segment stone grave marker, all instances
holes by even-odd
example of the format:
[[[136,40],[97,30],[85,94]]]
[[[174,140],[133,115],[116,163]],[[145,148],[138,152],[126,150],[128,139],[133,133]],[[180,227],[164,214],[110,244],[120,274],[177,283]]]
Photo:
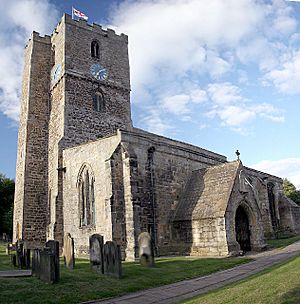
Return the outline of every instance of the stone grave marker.
[[[55,272],[55,277],[58,282],[60,275],[59,252],[59,242],[54,240],[50,240],[46,242],[46,247],[50,249],[54,256]]]
[[[56,278],[55,274],[55,256],[52,252],[51,249],[47,247],[40,251],[39,276],[39,278],[43,281],[47,283],[53,283],[58,281],[58,278]]]
[[[121,278],[122,273],[121,262],[121,255],[120,246],[118,245],[113,241],[107,241],[104,246],[103,250],[104,270],[104,274],[112,275],[118,278]]]
[[[22,240],[18,240],[16,243],[16,259],[17,267],[21,269],[22,268],[23,268],[25,263],[24,260],[24,252],[23,250],[24,246],[24,242]]]
[[[38,249],[34,249],[32,253],[32,275],[33,275],[39,278],[40,276],[40,251],[42,250]]]
[[[24,261],[23,267],[25,267],[27,269],[31,268],[30,267],[30,256],[31,251],[29,247],[27,242],[24,242],[23,249],[23,263]]]
[[[63,249],[64,255],[64,262],[66,267],[70,269],[73,269],[75,265],[74,248],[74,241],[70,234],[71,233],[67,233],[64,238],[64,251]]]
[[[93,234],[89,239],[89,244],[90,260],[91,268],[97,272],[101,273],[102,274],[104,273],[103,256],[103,249],[104,245],[103,236],[99,234]]]
[[[139,235],[138,239],[139,251],[140,264],[144,266],[150,267],[154,267],[154,252],[150,234],[147,232],[143,232]]]

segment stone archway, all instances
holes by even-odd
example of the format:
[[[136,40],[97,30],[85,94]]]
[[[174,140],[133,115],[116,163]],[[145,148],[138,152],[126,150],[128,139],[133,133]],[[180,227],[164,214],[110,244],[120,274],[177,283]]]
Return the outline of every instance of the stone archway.
[[[237,208],[235,218],[235,224],[236,240],[239,244],[240,245],[240,249],[244,251],[251,251],[251,236],[249,223],[249,219],[247,213],[244,208],[241,205]]]

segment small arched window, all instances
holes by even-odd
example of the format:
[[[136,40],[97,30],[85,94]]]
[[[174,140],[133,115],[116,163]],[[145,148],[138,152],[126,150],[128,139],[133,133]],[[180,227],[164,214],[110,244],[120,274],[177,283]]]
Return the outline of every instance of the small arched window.
[[[80,217],[80,227],[86,226],[95,225],[95,216],[94,183],[95,179],[93,173],[91,169],[88,165],[84,165],[81,169],[78,178],[78,183],[77,185],[78,189]]]
[[[99,43],[96,41],[92,41],[91,46],[91,56],[94,58],[99,58]]]
[[[98,92],[94,94],[93,99],[93,106],[95,111],[100,112],[104,111],[105,109],[105,104],[103,94],[99,92]]]

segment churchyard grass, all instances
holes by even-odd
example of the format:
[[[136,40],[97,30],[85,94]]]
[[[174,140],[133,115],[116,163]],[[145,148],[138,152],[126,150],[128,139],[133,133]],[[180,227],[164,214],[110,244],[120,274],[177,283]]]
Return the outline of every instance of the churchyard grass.
[[[139,290],[176,282],[185,279],[206,275],[221,270],[227,269],[250,261],[250,259],[244,258],[215,258],[217,259],[205,258],[201,259],[197,258],[174,257],[157,259],[154,268],[146,268],[141,266],[137,263],[122,263],[123,275],[121,280],[111,277],[97,274],[90,269],[89,261],[84,259],[76,259],[74,270],[65,269],[61,259],[61,273],[60,282],[55,284],[45,284],[35,277],[23,278],[0,278],[0,303],[20,303],[24,304],[28,303],[32,304],[37,303],[77,303],[90,300],[115,296]],[[1,270],[6,270],[10,268],[9,263],[9,258],[5,253],[3,242],[0,246],[0,252]]]
[[[267,240],[266,242],[274,248],[282,248],[287,246],[295,242],[300,240],[300,234],[285,238],[274,239],[272,240]]]
[[[300,256],[296,257],[280,265],[274,266],[238,283],[234,283],[210,293],[189,300],[181,303],[188,304],[247,304],[251,303],[260,304],[300,304]]]

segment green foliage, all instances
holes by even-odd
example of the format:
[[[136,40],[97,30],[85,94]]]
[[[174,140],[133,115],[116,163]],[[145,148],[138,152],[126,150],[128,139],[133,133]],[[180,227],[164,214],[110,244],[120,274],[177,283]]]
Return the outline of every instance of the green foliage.
[[[63,260],[61,260],[60,268],[61,278],[59,283],[55,284],[45,284],[35,277],[21,278],[0,278],[0,303],[20,303],[24,304],[28,303],[32,304],[39,303],[67,303],[69,304],[117,296],[131,292],[172,283],[190,278],[204,276],[217,271],[227,269],[251,261],[247,258],[195,258],[178,257],[174,258],[161,258],[156,260],[155,267],[151,268],[143,267],[137,263],[130,262],[122,263],[123,276],[120,280],[109,276],[99,275],[91,270],[89,260],[83,259],[76,259],[76,267],[71,271],[67,269],[63,266]],[[9,269],[9,258],[4,252],[4,246],[0,242],[0,270]]]
[[[283,186],[284,194],[289,198],[299,205],[300,205],[300,190],[297,190],[295,186],[286,178],[283,181]]]
[[[0,173],[0,234],[1,236],[4,231],[10,235],[12,234],[12,224],[13,208],[14,194],[15,184],[14,180],[4,177],[6,176]]]

